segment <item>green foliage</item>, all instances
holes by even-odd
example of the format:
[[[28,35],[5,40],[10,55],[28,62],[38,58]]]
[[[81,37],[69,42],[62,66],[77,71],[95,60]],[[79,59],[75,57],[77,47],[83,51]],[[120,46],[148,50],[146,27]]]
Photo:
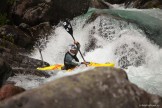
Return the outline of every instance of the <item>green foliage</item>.
[[[0,26],[3,25],[7,24],[9,21],[7,18],[7,14],[1,14],[0,12]]]
[[[6,40],[12,43],[14,43],[14,36],[11,34],[6,35],[8,36],[4,35],[3,34],[2,39]]]
[[[16,0],[7,0],[7,2],[8,4],[13,5],[15,1]]]

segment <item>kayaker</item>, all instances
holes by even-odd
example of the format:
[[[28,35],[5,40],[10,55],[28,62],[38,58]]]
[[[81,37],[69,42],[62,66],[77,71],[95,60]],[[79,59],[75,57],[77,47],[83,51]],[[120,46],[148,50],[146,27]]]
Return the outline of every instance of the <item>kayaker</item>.
[[[76,41],[74,41],[74,44],[69,45],[69,49],[67,53],[65,54],[64,61],[64,67],[61,69],[64,70],[73,69],[74,68],[81,65],[82,64],[88,65],[87,64],[86,62],[79,62],[79,59],[77,58],[77,54],[80,48],[80,43]]]

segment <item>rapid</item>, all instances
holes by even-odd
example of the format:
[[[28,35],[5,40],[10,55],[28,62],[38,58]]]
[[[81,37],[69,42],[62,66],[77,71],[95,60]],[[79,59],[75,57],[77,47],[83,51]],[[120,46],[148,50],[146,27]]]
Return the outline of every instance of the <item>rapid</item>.
[[[84,56],[86,61],[90,61],[102,63],[109,62],[115,63],[115,68],[123,68],[127,73],[129,80],[133,83],[151,93],[161,95],[162,97],[162,49],[160,44],[162,41],[159,39],[162,39],[162,31],[160,31],[162,22],[162,14],[161,10],[157,9],[142,10],[134,9],[110,9],[104,10],[90,9],[87,14],[74,18],[71,22],[76,40],[80,42],[81,46],[81,51]],[[42,52],[43,58],[44,60],[52,65],[53,64],[63,63],[65,53],[68,49],[69,44],[74,43],[71,37],[62,26],[60,22],[54,29],[53,34],[49,36],[48,40],[44,39],[43,40],[46,44]],[[54,80],[58,78],[79,73],[94,68],[86,68],[83,66],[69,73],[62,71],[57,71],[50,72],[51,76],[50,78],[43,78],[32,76],[15,76],[9,80],[17,82],[16,84],[25,88],[28,89],[34,88],[49,81]],[[92,21],[87,21],[92,15],[95,11],[104,12],[104,15],[100,14],[96,19]],[[37,59],[41,59],[38,49],[35,49],[30,56]],[[117,15],[124,19],[117,19],[111,16],[112,15]],[[78,58],[82,61],[81,57],[78,53]],[[112,13],[110,15],[107,13]]]

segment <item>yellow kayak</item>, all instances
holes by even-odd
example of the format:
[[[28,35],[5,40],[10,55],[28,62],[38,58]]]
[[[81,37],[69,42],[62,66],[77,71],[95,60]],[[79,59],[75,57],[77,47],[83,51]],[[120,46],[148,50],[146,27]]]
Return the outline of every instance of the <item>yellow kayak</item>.
[[[52,70],[61,70],[61,68],[65,65],[61,64],[56,64],[54,65],[45,67],[37,68],[37,70],[47,71]],[[116,65],[113,63],[100,63],[90,62],[88,65],[88,67],[113,67]]]

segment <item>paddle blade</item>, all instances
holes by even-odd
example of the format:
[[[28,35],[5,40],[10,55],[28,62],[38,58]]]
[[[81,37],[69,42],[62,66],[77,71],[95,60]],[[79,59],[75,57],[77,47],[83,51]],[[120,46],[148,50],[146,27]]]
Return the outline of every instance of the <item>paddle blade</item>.
[[[64,20],[66,21],[63,21],[63,25],[65,29],[69,34],[73,36],[73,30],[71,25],[69,21],[68,20]]]

